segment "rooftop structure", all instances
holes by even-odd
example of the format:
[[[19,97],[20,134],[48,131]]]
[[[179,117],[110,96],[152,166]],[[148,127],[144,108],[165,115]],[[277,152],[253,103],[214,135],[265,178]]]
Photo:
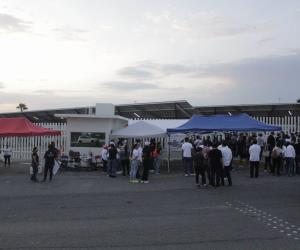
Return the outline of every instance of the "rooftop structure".
[[[271,117],[300,116],[300,103],[288,103],[266,104],[229,105],[211,106],[193,106],[188,102],[184,100],[179,101],[144,103],[139,103],[119,105],[115,105],[115,115],[117,115],[131,119],[189,119],[194,114],[210,115],[217,114],[232,114],[245,113],[251,116]],[[19,112],[5,113],[0,114],[0,117],[18,117],[23,116],[34,122],[65,122],[64,116],[55,116],[55,114],[94,115],[96,114],[96,106],[90,107],[83,107],[59,109],[40,110]]]

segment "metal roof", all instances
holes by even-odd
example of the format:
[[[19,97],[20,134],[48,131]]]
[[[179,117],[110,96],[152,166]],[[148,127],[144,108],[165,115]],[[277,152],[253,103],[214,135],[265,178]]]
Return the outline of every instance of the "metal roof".
[[[230,113],[235,114],[246,113],[251,116],[280,117],[289,116],[291,115],[296,116],[300,116],[300,103],[281,103],[283,104],[277,103],[279,104],[260,104],[256,105],[252,104],[246,105],[239,105],[217,106],[202,106],[194,107],[195,114],[209,115],[218,114],[223,114]]]
[[[120,105],[115,106],[116,114],[132,119],[142,118],[151,119],[183,119],[190,118],[193,113],[193,107],[186,101],[176,101],[172,102],[166,102],[144,103]]]
[[[270,116],[279,117],[292,115],[295,116],[300,116],[300,103],[256,104],[235,105],[213,106],[193,106],[185,100],[179,100],[181,101],[165,102],[141,103],[115,105],[115,115],[117,115],[131,119],[189,119],[194,114],[210,115],[217,114],[223,114],[232,113],[230,114],[246,113],[252,116]],[[55,122],[65,122],[65,119],[55,116],[55,114],[77,114],[81,115],[88,114],[90,115],[95,114],[95,106],[93,107],[83,107],[59,109],[40,110],[19,112],[5,113],[0,114],[0,117],[18,117],[23,116],[34,122],[44,122],[48,123]]]

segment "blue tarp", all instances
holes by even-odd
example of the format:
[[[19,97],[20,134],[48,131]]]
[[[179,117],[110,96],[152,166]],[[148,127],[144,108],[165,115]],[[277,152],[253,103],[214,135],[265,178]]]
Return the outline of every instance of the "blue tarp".
[[[257,121],[246,114],[241,114],[239,115],[213,115],[209,116],[195,115],[186,123],[176,128],[171,129],[167,129],[167,133],[178,133],[195,132],[208,131],[206,132],[225,131],[223,132],[230,131],[281,131],[282,129],[281,127],[268,125],[262,122]]]

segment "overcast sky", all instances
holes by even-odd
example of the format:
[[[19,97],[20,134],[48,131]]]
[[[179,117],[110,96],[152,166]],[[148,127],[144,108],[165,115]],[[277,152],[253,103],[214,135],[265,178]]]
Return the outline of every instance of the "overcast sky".
[[[180,100],[185,99],[193,105],[217,105],[295,102],[300,96],[300,1],[294,0],[131,0],[0,0],[0,112],[15,111],[18,103],[23,102],[27,104],[30,110],[85,106],[94,105],[98,102],[109,102],[117,104]]]

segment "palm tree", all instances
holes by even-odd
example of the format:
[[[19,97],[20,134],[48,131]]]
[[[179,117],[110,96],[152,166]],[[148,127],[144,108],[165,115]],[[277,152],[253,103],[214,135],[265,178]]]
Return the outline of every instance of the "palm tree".
[[[22,113],[23,111],[28,109],[27,105],[24,103],[19,103],[19,104],[16,108],[20,110]]]

